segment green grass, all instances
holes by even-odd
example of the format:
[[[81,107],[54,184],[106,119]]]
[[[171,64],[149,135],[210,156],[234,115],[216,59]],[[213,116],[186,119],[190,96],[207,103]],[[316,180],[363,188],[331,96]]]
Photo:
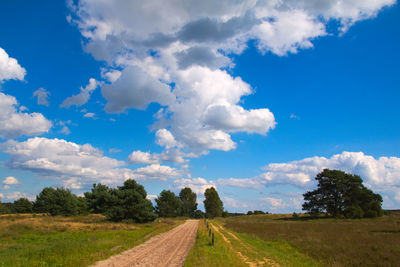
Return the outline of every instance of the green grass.
[[[231,267],[238,266],[248,266],[242,262],[240,258],[231,251],[227,243],[221,241],[222,239],[219,234],[215,234],[215,239],[216,241],[214,246],[211,246],[211,238],[210,238],[203,220],[200,220],[197,234],[195,243],[186,259],[184,266],[187,267],[196,266],[233,266]]]
[[[247,236],[253,236],[264,241],[267,244],[271,244],[272,248],[278,246],[276,252],[276,261],[284,260],[285,254],[279,255],[280,251],[284,251],[286,244],[294,249],[298,252],[311,258],[325,266],[399,266],[400,258],[400,213],[393,213],[392,215],[374,219],[368,219],[352,220],[327,218],[311,219],[304,217],[293,219],[286,215],[261,215],[233,217],[219,220],[227,228],[246,235]],[[281,261],[283,265],[291,265],[283,261]],[[283,248],[278,247],[282,244]]]
[[[176,220],[164,220],[157,222],[145,224],[117,223],[112,223],[105,221],[104,217],[95,215],[78,217],[58,217],[27,215],[9,215],[0,217],[0,266],[85,266],[123,251],[144,242],[152,236],[170,229],[182,221]]]
[[[320,266],[320,264],[301,253],[285,241],[272,241],[266,242],[255,236],[235,232],[220,226],[222,226],[219,220],[211,220],[210,223],[215,234],[215,247],[210,246],[210,239],[208,235],[207,230],[203,221],[200,222],[195,245],[189,254],[185,263],[185,266],[267,266],[276,264],[282,266]]]

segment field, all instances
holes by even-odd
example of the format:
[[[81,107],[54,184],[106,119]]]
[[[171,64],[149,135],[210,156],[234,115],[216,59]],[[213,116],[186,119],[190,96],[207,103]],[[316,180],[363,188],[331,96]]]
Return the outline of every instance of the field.
[[[308,258],[312,258],[314,261],[322,266],[400,266],[400,213],[394,212],[390,215],[375,219],[368,219],[352,220],[325,218],[311,219],[307,217],[293,218],[289,215],[260,215],[233,217],[224,219],[217,219],[223,226],[238,233],[242,233],[249,237],[254,237],[262,240],[267,244],[282,243],[286,243],[296,251]],[[276,258],[277,263],[282,259]]]
[[[143,224],[123,223],[108,223],[102,215],[93,215],[77,217],[44,216],[40,215],[21,215],[0,215],[0,266],[87,266],[99,260],[121,252],[136,245],[140,244],[156,234],[169,230],[184,220],[162,219],[152,223]]]

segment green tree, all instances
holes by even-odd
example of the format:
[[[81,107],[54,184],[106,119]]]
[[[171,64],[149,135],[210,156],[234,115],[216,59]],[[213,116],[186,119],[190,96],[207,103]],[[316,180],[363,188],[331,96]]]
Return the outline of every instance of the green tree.
[[[48,213],[53,216],[55,215],[72,216],[80,214],[82,211],[79,206],[79,201],[77,196],[71,193],[70,189],[60,188],[55,189],[50,187],[45,187],[36,198],[36,200],[34,203],[34,211],[39,212]]]
[[[348,174],[339,170],[333,170],[325,169],[314,178],[318,181],[318,188],[315,190],[306,192],[303,196],[305,201],[303,205],[303,210],[305,210],[312,214],[325,213],[329,214],[335,217],[343,216],[349,218],[375,217],[380,216],[383,214],[381,209],[382,197],[368,189],[362,184],[362,179],[357,175]]]
[[[201,219],[204,218],[204,214],[205,215],[203,211],[199,210],[196,210],[194,213],[193,218],[197,219]]]
[[[156,204],[157,202],[156,211],[160,217],[176,217],[180,215],[182,210],[182,206],[180,201],[178,197],[172,192],[169,190],[163,190],[155,200]]]
[[[141,223],[145,222],[154,221],[157,217],[154,212],[152,204],[150,200],[146,199],[147,193],[142,185],[138,184],[133,180],[129,179],[124,182],[124,185],[115,189],[110,189],[110,196],[106,200],[106,209],[104,215],[111,220],[114,221],[131,220],[135,222]]]
[[[107,203],[108,203],[111,197],[110,188],[105,185],[103,185],[99,183],[100,184],[93,184],[93,186],[91,190],[91,192],[85,192],[84,194],[89,212],[98,214],[102,214],[106,211],[107,207]]]
[[[206,217],[209,218],[220,217],[222,216],[223,208],[223,203],[220,198],[217,191],[216,191],[214,187],[213,187],[206,189],[204,194],[205,196],[205,200],[203,201],[206,213]]]
[[[14,201],[13,206],[15,212],[18,213],[31,213],[33,210],[33,206],[32,202],[25,198],[19,198],[19,199]]]
[[[197,207],[197,198],[196,193],[193,192],[190,188],[186,187],[181,190],[179,194],[179,198],[181,202],[182,210],[182,215],[185,216],[190,217],[194,217],[194,212],[196,211]]]

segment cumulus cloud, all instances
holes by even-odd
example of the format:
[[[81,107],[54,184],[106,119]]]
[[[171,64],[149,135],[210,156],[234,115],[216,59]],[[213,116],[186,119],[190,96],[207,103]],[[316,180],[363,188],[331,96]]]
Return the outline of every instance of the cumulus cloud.
[[[334,155],[330,158],[320,157],[312,157],[286,163],[272,163],[262,168],[265,172],[255,177],[240,179],[235,178],[223,179],[218,179],[218,184],[228,186],[248,188],[257,188],[264,185],[289,184],[304,188],[308,188],[314,184],[314,179],[317,173],[321,172],[324,168],[336,169],[355,174],[360,175],[366,185],[373,189],[384,192],[394,187],[400,187],[400,158],[394,157],[381,157],[377,159],[361,152],[342,152],[344,153]]]
[[[102,93],[105,99],[108,101],[105,108],[107,112],[115,113],[119,113],[129,108],[145,109],[149,103],[156,102],[165,105],[171,104],[175,99],[174,95],[172,94],[168,85],[151,76],[138,67],[128,67],[122,71],[120,78],[111,84],[108,84],[102,87]]]
[[[181,164],[185,163],[187,161],[183,158],[186,157],[194,157],[194,156],[190,154],[186,154],[182,152],[178,149],[167,149],[160,153],[154,153],[139,151],[141,150],[133,151],[128,157],[128,162],[135,164],[158,164],[162,162],[170,162],[174,163]]]
[[[216,188],[214,181],[207,181],[206,179],[202,178],[181,178],[183,179],[178,179],[174,181],[174,186],[180,189],[187,187],[191,188],[194,193],[203,195],[206,189],[212,187]]]
[[[21,108],[18,112],[18,103],[15,97],[8,95],[4,94],[0,92],[0,137],[6,139],[13,138],[24,135],[27,136],[31,136],[38,135],[43,133],[48,132],[52,125],[52,123],[48,120],[40,113],[26,113],[21,110]]]
[[[8,194],[6,197],[6,199],[11,200],[16,200],[20,198],[26,198],[31,201],[33,201],[35,198],[35,196],[29,196],[25,193],[19,192],[15,192]]]
[[[20,183],[17,178],[10,176],[8,177],[7,177],[3,180],[3,184],[8,185],[13,185],[20,184]]]
[[[36,97],[37,97],[37,104],[40,105],[49,106],[48,98],[50,94],[50,92],[43,88],[39,88],[38,90],[34,91],[33,96]]]
[[[0,82],[11,79],[19,80],[23,80],[26,74],[26,70],[22,67],[19,65],[18,61],[14,58],[9,57],[9,56],[4,49],[0,47]]]
[[[111,83],[102,86],[102,95],[107,101],[105,108],[108,113],[119,113],[131,108],[144,109],[151,103],[157,103],[163,106],[162,112],[157,114],[157,121],[152,128],[159,130],[167,129],[180,148],[198,155],[205,154],[211,149],[227,151],[237,148],[237,144],[231,137],[231,133],[242,132],[266,135],[276,124],[273,113],[266,107],[258,109],[245,109],[242,105],[243,97],[253,93],[250,85],[225,70],[234,67],[233,56],[242,53],[250,41],[254,42],[261,53],[272,53],[279,56],[283,56],[313,47],[313,40],[331,34],[327,29],[327,25],[333,20],[339,22],[338,30],[343,33],[355,22],[373,17],[383,8],[394,4],[396,0],[351,0],[347,1],[335,0],[320,1],[316,0],[250,1],[192,1],[171,0],[160,9],[158,0],[148,0],[145,5],[136,1],[101,1],[81,0],[76,4],[70,3],[72,13],[71,20],[79,29],[85,40],[85,49],[97,59],[106,61],[109,67],[102,71],[103,77]],[[157,135],[156,143],[164,142]]]
[[[95,118],[95,115],[97,114],[90,112],[86,113],[83,115],[83,117],[88,118]]]
[[[2,150],[10,155],[8,166],[15,169],[24,170],[28,170],[40,174],[41,177],[45,177],[58,179],[71,188],[76,188],[85,186],[95,182],[101,182],[107,184],[118,184],[127,179],[144,180],[166,180],[170,178],[176,178],[181,175],[181,171],[172,167],[154,164],[133,170],[128,168],[124,168],[125,162],[104,156],[102,152],[88,144],[80,145],[60,139],[51,139],[35,137],[23,142],[9,141],[2,145]]]
[[[92,93],[100,84],[96,79],[92,78],[90,78],[88,83],[86,87],[80,87],[80,93],[76,95],[66,98],[60,106],[60,107],[64,108],[68,108],[74,105],[77,106],[81,106],[87,103],[89,100]]]

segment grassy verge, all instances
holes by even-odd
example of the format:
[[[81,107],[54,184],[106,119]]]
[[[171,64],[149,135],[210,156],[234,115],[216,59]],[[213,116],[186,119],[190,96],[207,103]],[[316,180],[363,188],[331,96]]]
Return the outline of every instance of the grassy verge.
[[[205,225],[202,220],[200,221],[195,243],[186,259],[184,266],[186,267],[197,266],[238,266],[248,266],[242,262],[240,258],[231,251],[227,243],[219,241],[222,239],[220,234],[215,233],[215,238],[216,242],[214,248],[211,244],[211,240],[208,233]]]
[[[316,219],[310,219],[306,217],[292,218],[286,215],[262,215],[234,217],[220,220],[223,225],[230,230],[244,234],[246,236],[253,236],[259,239],[264,240],[265,244],[271,244],[272,248],[277,245],[276,259],[284,259],[285,253],[279,257],[279,251],[285,251],[284,247],[288,245],[301,253],[310,257],[325,266],[398,266],[400,257],[400,214],[394,212],[392,215],[374,219],[349,220],[324,218]],[[278,247],[283,245],[283,249]]]
[[[299,252],[288,243],[283,241],[266,242],[255,236],[238,233],[223,227],[219,221],[213,220],[210,223],[215,234],[215,247],[210,246],[210,239],[208,235],[207,230],[203,222],[200,222],[196,242],[185,262],[185,266],[297,266],[320,266],[317,262]]]
[[[27,215],[4,215],[0,217],[0,266],[85,266],[123,251],[144,242],[152,236],[168,230],[172,228],[182,221],[176,220],[163,220],[147,224],[113,223],[107,222],[104,217],[98,215],[94,215],[79,217],[58,217]]]

